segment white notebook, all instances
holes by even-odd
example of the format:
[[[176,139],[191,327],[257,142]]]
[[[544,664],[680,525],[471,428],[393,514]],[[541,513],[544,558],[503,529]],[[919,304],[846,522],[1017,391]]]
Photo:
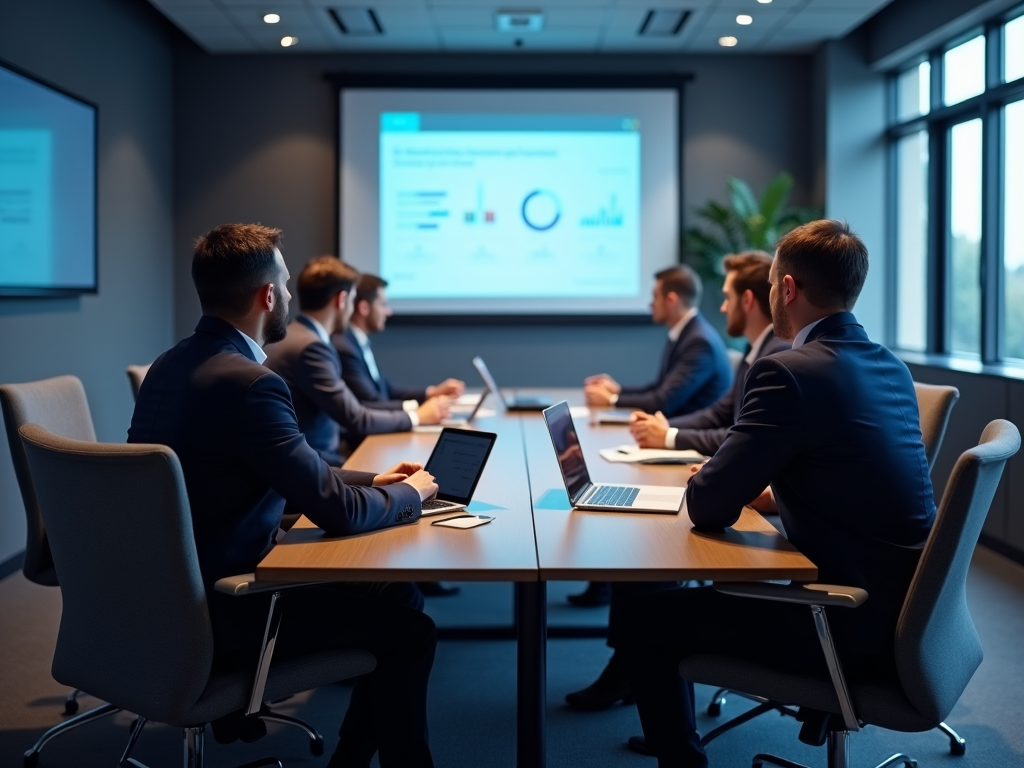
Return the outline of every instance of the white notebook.
[[[612,448],[600,449],[599,454],[608,462],[619,463],[662,464],[690,464],[702,462],[707,458],[695,450],[678,450],[641,448],[635,445],[625,445]]]

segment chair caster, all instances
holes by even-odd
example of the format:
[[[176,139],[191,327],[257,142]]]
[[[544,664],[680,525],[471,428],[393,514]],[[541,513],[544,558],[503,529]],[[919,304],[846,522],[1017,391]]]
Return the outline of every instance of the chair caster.
[[[79,705],[77,699],[72,698],[73,694],[65,700],[64,709],[64,716],[72,716],[77,714],[79,710]]]
[[[717,700],[710,703],[707,708],[707,715],[711,717],[716,717],[720,716],[721,712],[721,704]]]
[[[721,713],[722,707],[726,702],[726,695],[730,693],[729,689],[719,688],[714,694],[707,707],[707,715],[713,717],[718,717]]]
[[[310,751],[313,756],[322,756],[324,753],[324,742],[321,736],[317,735],[316,738],[310,741]]]
[[[963,756],[966,752],[966,741],[957,733],[944,722],[939,724],[938,729],[949,738],[950,750],[951,756]]]
[[[39,761],[39,752],[32,750],[27,750],[24,754],[23,764],[24,768],[37,768]]]

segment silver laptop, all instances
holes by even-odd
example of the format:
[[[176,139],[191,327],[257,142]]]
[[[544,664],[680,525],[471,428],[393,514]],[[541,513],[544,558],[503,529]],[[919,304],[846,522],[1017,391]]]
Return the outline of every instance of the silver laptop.
[[[439,433],[446,427],[470,427],[478,414],[484,401],[489,393],[489,389],[486,386],[481,394],[479,399],[473,407],[470,413],[466,416],[455,414],[435,425],[419,425],[412,430],[417,433]]]
[[[475,367],[488,388],[495,393],[504,406],[509,411],[541,411],[553,404],[550,398],[530,396],[505,397],[498,386],[481,357],[477,356],[472,360]]]
[[[614,484],[593,484],[591,480],[567,402],[563,401],[544,410],[543,414],[570,502],[574,508],[588,510],[667,513],[676,515],[681,509],[685,487]]]
[[[472,430],[444,428],[425,466],[426,471],[433,475],[439,489],[436,497],[422,503],[422,515],[427,516],[464,509],[470,502],[497,437],[495,433]]]

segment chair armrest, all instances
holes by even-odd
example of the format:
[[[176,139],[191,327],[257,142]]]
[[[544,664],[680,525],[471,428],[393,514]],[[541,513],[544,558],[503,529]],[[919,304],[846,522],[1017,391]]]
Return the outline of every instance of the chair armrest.
[[[730,595],[809,605],[815,605],[856,608],[868,600],[868,592],[859,588],[824,584],[779,584],[764,582],[751,582],[749,583],[723,583],[713,585],[717,591]]]
[[[271,591],[279,591],[290,588],[308,586],[315,583],[294,583],[257,581],[254,572],[221,578],[215,584],[215,591],[234,596],[239,596]]]

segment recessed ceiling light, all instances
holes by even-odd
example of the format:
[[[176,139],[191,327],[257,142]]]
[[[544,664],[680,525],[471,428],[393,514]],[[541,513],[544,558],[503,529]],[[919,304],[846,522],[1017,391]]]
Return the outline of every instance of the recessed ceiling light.
[[[772,2],[772,0],[756,0],[761,4],[768,4]]]
[[[292,36],[283,36],[280,42],[282,47],[291,47],[297,45],[299,41],[298,37]]]
[[[753,22],[753,17],[747,14],[741,14],[736,16],[736,23],[740,25],[751,25]]]
[[[268,13],[263,16],[263,21],[268,24],[274,24],[279,23],[281,18],[279,14],[273,13]]]
[[[737,38],[733,36],[723,36],[718,39],[719,45],[723,47],[735,47],[738,42]]]

